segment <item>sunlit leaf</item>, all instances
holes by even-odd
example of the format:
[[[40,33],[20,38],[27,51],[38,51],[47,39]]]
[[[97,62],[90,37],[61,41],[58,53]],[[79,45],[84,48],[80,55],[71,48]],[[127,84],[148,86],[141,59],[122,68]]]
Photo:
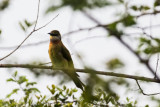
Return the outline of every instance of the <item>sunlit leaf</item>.
[[[12,97],[10,96],[18,92],[20,90],[16,88],[17,89],[13,89],[11,93],[6,96],[6,98]]]

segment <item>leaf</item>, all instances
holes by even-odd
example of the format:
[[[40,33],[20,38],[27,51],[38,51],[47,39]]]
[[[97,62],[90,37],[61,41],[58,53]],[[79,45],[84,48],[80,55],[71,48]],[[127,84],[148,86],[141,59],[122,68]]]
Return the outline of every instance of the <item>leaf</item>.
[[[16,71],[13,76],[16,77],[18,73],[18,71]]]
[[[151,8],[148,6],[143,6],[143,10],[149,10]]]
[[[160,6],[160,1],[158,0],[156,0],[154,3],[154,7]]]
[[[29,80],[25,77],[27,76],[20,76],[18,82],[17,80],[18,84],[21,84],[28,81]]]
[[[124,0],[117,0],[121,3],[124,3]]]
[[[27,82],[26,84],[26,88],[27,87],[31,85],[32,86],[38,83],[34,82]]]
[[[8,80],[7,78],[7,82],[16,82],[13,78],[9,78]]]
[[[123,18],[122,22],[124,26],[129,27],[127,26],[131,26],[135,24],[136,24],[136,22],[134,18],[134,16],[128,15],[127,16]]]
[[[106,29],[108,29],[109,34],[112,35],[119,37],[124,33],[122,31],[118,31],[117,26],[118,23],[117,22],[113,22],[115,23],[110,23],[112,24],[108,25]]]
[[[60,6],[50,6],[46,11],[45,13],[48,13],[53,12],[59,9],[60,8],[62,7]]]
[[[47,89],[52,93],[50,94],[54,94],[55,92],[55,88],[50,89],[47,85]]]
[[[74,92],[76,92],[79,91],[75,88],[71,90]]]
[[[0,11],[3,10],[9,6],[10,0],[3,0],[0,4]]]
[[[0,36],[2,34],[2,30],[0,28]]]
[[[18,92],[20,90],[16,88],[17,89],[12,90],[12,92],[5,97],[7,98],[12,97],[10,96]]]
[[[117,58],[114,58],[110,60],[106,63],[108,69],[113,70],[115,69],[124,67],[124,65],[122,61]]]
[[[146,43],[150,45],[151,45],[151,40],[150,40],[146,38],[141,37],[140,40],[140,42]]]
[[[28,91],[35,92],[41,92],[36,88],[29,88]]]
[[[130,9],[133,9],[135,11],[146,11],[150,9],[150,7],[145,5],[142,5],[138,7],[139,6],[134,5],[130,7],[132,8]]]
[[[55,89],[55,85],[53,83],[52,85],[52,89]]]
[[[63,89],[64,90],[66,90],[66,86],[64,84]]]
[[[32,25],[32,23],[31,23],[25,19],[25,21],[24,21],[27,27],[33,26]]]
[[[26,29],[20,21],[19,24],[22,30],[25,31],[26,31]]]
[[[131,6],[131,10],[132,9],[135,11],[139,10],[138,9],[138,7],[134,5],[135,6]]]

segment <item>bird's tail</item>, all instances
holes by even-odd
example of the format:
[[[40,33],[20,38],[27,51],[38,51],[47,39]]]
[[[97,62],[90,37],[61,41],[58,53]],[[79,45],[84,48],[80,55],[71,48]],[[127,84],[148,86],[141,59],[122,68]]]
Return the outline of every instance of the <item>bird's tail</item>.
[[[70,77],[74,80],[73,81],[77,87],[81,89],[83,92],[84,90],[84,88],[85,86],[77,76],[73,76],[75,77]]]
[[[66,72],[71,79],[72,79],[76,86],[82,90],[83,92],[84,90],[84,88],[85,86],[78,77],[80,76],[73,70],[66,70],[65,74]]]

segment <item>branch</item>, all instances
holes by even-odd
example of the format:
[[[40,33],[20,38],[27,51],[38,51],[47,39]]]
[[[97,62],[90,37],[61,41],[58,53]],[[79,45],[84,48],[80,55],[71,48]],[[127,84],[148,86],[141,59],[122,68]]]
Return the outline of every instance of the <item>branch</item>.
[[[85,73],[94,73],[99,75],[103,75],[110,76],[119,77],[131,79],[144,81],[149,82],[151,82],[160,83],[160,80],[155,79],[141,76],[128,75],[126,74],[116,73],[103,71],[99,71],[93,70],[92,72],[86,69],[76,69],[76,72]],[[51,66],[45,66],[35,65],[21,64],[0,64],[0,68],[20,68],[35,69],[48,69],[52,70],[52,68]],[[54,68],[53,70],[63,70],[65,69],[59,68]]]
[[[32,43],[24,45],[22,45],[20,49],[23,48],[30,47],[31,46],[35,46],[49,42],[49,40],[43,40],[45,41],[35,42],[37,43]],[[18,46],[16,45],[17,46],[5,47],[0,47],[1,50],[8,50],[13,49]]]
[[[160,11],[154,11],[154,12],[142,13],[142,14],[135,16],[138,18],[142,16],[149,15],[155,15],[159,13],[160,13]]]
[[[79,32],[86,30],[90,30],[100,27],[105,26],[109,25],[108,24],[106,25],[98,25],[91,27],[80,29],[76,30],[63,34],[62,38],[63,37],[68,36],[70,34],[71,34]],[[48,40],[44,40],[44,41],[33,43],[27,44],[20,47],[22,48],[26,48],[26,47],[38,45],[43,44],[48,42]],[[4,50],[8,50],[18,47],[17,44],[16,46],[6,47],[0,47],[0,49]],[[58,16],[58,14],[55,18],[54,16],[54,19]],[[91,38],[93,37],[88,37]],[[97,35],[97,37],[98,37],[98,36]]]
[[[131,48],[123,39],[122,41],[122,37],[114,35],[112,35],[116,38],[117,38],[118,41],[122,44],[131,52],[139,59],[141,63],[143,63],[154,76],[159,80],[160,80],[160,78],[156,75],[155,75],[154,71],[149,64],[149,60],[146,60],[142,58],[141,57],[138,53]],[[99,25],[101,25],[101,23],[96,19],[86,12],[84,11],[82,12],[90,19],[94,22],[98,24]],[[103,26],[101,27],[104,28],[106,31],[107,29],[107,28]],[[118,22],[120,21],[115,21]]]
[[[160,94],[160,93],[147,94],[145,93],[144,92],[139,83],[137,79],[136,81],[137,85],[138,85],[139,89],[143,95],[152,96],[152,95],[156,95]]]
[[[155,73],[155,77],[154,78],[156,79],[157,72],[159,63],[159,54],[158,52],[157,56],[156,69]]]
[[[38,22],[39,14],[40,0],[39,0],[38,5],[38,10],[37,14],[36,21],[35,25],[33,29],[23,41],[11,52],[7,55],[1,58],[0,61],[1,61],[6,58],[13,54],[14,52],[18,50],[27,39],[35,32],[43,28],[52,22],[58,15],[52,18],[52,20],[51,20],[43,26],[36,29],[37,24]]]
[[[35,25],[33,29],[23,41],[11,52],[7,55],[0,59],[0,61],[1,61],[6,58],[8,57],[21,47],[21,46],[32,34],[33,32],[34,34],[35,30],[38,20],[39,12],[40,0],[38,2],[38,10],[36,20]]]

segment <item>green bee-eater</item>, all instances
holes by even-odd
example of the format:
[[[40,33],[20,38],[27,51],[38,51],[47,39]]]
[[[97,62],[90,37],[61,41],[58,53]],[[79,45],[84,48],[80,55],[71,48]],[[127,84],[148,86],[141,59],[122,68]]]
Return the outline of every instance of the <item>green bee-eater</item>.
[[[68,50],[63,44],[61,40],[61,36],[58,30],[54,30],[49,33],[47,34],[50,34],[50,38],[49,51],[49,56],[51,60],[53,68],[62,68],[67,69],[69,70],[65,70],[65,72],[71,79],[72,77],[72,79],[76,85],[76,86],[82,90],[83,90],[83,88],[84,84],[82,83],[78,77],[79,76],[75,71],[73,62],[70,54]]]

